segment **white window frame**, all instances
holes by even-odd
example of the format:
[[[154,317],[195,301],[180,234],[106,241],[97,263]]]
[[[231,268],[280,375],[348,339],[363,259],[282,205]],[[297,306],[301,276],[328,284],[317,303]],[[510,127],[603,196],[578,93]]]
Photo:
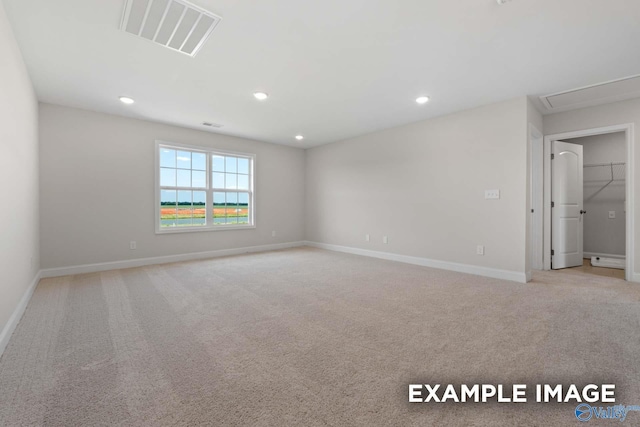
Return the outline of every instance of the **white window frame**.
[[[255,214],[256,210],[255,203],[255,167],[256,158],[255,154],[215,149],[210,147],[196,146],[160,140],[155,140],[155,234],[162,234],[185,233],[193,232],[255,229]],[[166,227],[161,227],[160,212],[161,193],[160,178],[160,148],[166,148],[178,150],[198,151],[206,154],[206,188],[180,187],[175,187],[176,190],[201,191],[206,191],[206,225],[202,226]],[[249,190],[235,190],[239,192],[249,192],[249,207],[248,224],[238,225],[215,225],[213,221],[213,194],[215,190],[212,186],[212,155],[240,157],[249,159]],[[220,190],[216,191],[235,191],[231,189]]]

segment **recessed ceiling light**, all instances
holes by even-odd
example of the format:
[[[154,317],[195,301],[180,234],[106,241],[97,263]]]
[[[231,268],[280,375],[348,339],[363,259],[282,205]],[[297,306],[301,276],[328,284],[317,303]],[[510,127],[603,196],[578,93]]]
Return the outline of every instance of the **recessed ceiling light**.
[[[297,135],[296,137],[295,135],[295,139],[299,141],[303,140],[305,138],[301,135]]]
[[[426,96],[421,96],[417,98],[416,101],[419,104],[424,104],[428,102],[430,98]]]
[[[119,99],[119,100],[125,104],[133,104],[135,102],[132,98],[124,96],[120,96]]]
[[[265,100],[267,99],[269,95],[267,93],[263,92],[255,92],[254,95],[255,98],[259,100]]]

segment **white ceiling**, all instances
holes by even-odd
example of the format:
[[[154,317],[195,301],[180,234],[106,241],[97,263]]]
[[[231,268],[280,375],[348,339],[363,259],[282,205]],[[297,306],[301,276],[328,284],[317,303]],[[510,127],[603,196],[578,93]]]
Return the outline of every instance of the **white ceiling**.
[[[119,30],[125,0],[3,0],[40,101],[208,130],[200,125],[204,120],[225,125],[218,132],[286,145],[309,147],[523,95],[545,95],[640,73],[640,0],[515,0],[499,7],[495,0],[280,0],[258,1],[226,0],[191,0],[195,4],[224,18],[194,59]],[[259,102],[251,94],[259,89],[272,95],[267,101]],[[118,101],[120,95],[132,96],[137,103],[127,107]],[[433,100],[421,106],[415,103],[416,96],[427,94]],[[298,132],[306,137],[301,143],[293,139]]]

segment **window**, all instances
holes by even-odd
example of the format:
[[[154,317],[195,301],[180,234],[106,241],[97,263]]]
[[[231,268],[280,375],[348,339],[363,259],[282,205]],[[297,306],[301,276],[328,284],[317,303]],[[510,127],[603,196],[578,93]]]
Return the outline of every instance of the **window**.
[[[254,155],[224,152],[203,148],[178,145],[158,141],[156,145],[158,170],[157,175],[156,232],[167,232],[230,229],[254,227],[253,189],[253,173]]]

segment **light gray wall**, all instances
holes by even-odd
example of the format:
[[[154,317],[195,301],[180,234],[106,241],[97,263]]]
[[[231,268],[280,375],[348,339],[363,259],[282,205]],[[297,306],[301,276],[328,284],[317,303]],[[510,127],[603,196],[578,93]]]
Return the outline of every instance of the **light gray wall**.
[[[634,125],[634,159],[627,159],[627,163],[633,161],[636,165],[640,164],[640,118],[640,98],[631,100],[550,115],[544,117],[545,134],[549,135],[561,133],[630,123]],[[636,173],[634,185],[634,209],[635,215],[632,219],[634,226],[632,241],[634,249],[634,281],[639,281],[640,277],[636,274],[640,264],[640,254],[636,247],[640,237],[640,231],[637,226],[640,215],[640,182],[639,184],[640,174]]]
[[[371,134],[307,150],[306,236],[308,240],[313,241],[510,271],[524,274],[526,261],[527,153],[527,98],[516,99]],[[484,200],[485,189],[501,189],[501,200]],[[476,245],[486,246],[486,256],[476,256]],[[389,235],[389,244],[382,244],[382,235]],[[364,234],[370,234],[371,242],[365,242]]]
[[[625,209],[625,184],[623,168],[616,168],[616,179],[623,179],[608,183],[611,172],[610,168],[584,168],[584,209],[588,212],[584,217],[584,251],[590,253],[621,255],[625,255],[625,224],[626,220]],[[617,162],[626,162],[627,152],[626,138],[624,133],[609,134],[565,140],[567,142],[583,145],[584,164],[593,164]],[[616,218],[611,220],[608,216],[610,211],[616,211]]]
[[[41,252],[43,268],[50,268],[206,251],[299,241],[304,239],[304,150],[122,117],[46,104],[40,104],[41,206]],[[256,229],[156,235],[154,227],[155,182],[154,143],[156,139],[174,142],[256,154]],[[137,250],[129,250],[131,240],[137,241]],[[277,237],[271,238],[272,229],[277,232]]]
[[[0,50],[2,57],[0,61],[0,149],[0,180],[4,185],[5,208],[0,209],[0,272],[2,276],[0,283],[0,335],[38,271],[39,267],[38,207],[38,116],[37,101],[19,50],[6,17],[2,2],[0,2]]]

